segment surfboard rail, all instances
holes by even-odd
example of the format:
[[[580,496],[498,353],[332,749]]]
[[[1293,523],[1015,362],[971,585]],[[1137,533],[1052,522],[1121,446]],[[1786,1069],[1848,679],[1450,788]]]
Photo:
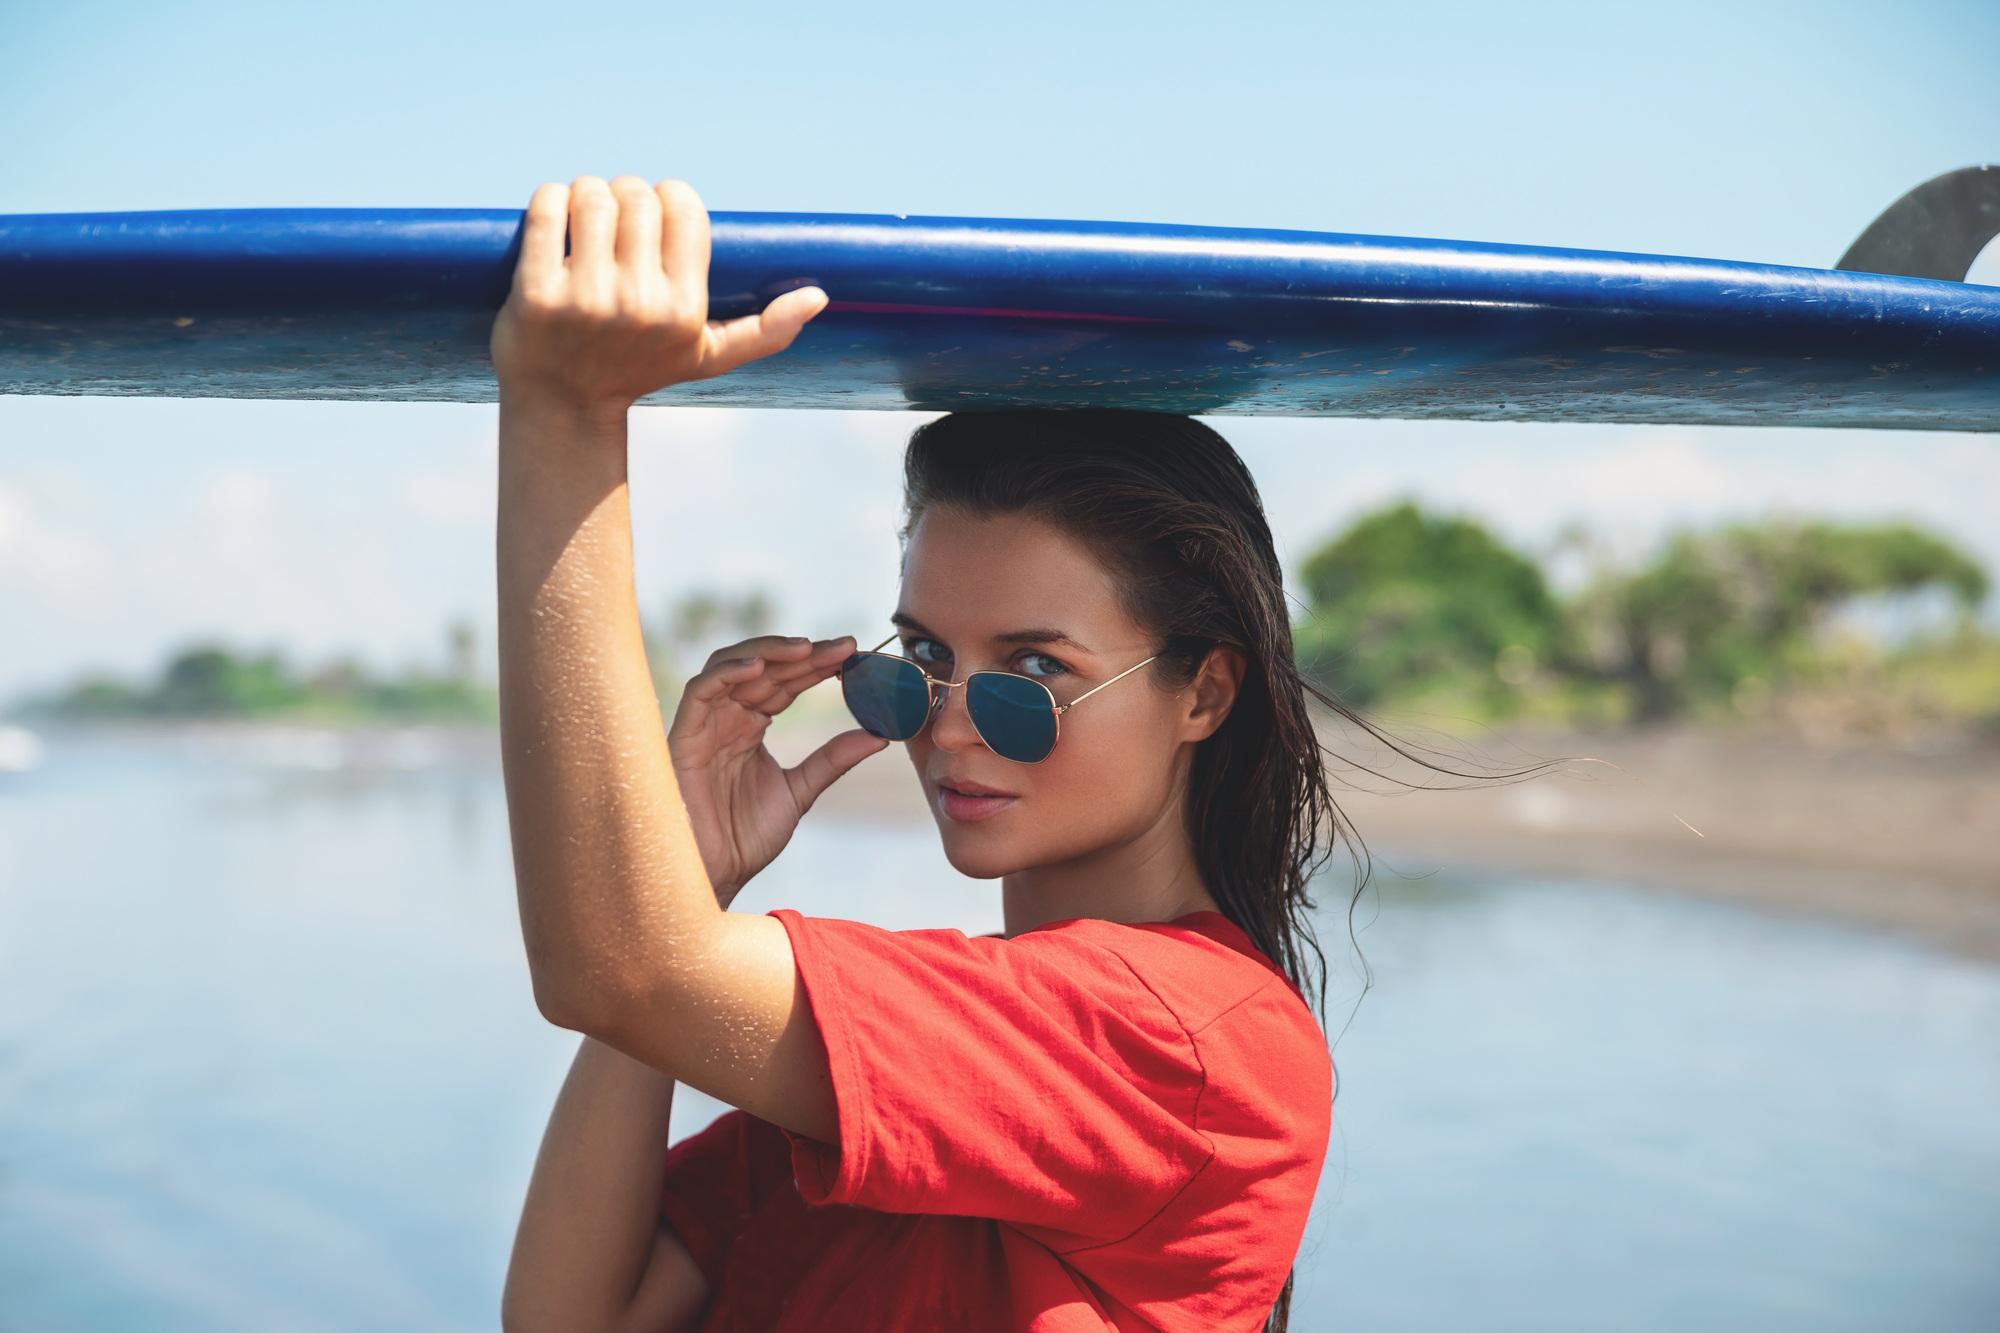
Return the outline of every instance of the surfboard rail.
[[[2000,288],[1916,277],[1687,257],[1422,238],[1151,223],[901,215],[712,211],[711,317],[744,315],[794,286],[822,285],[833,301],[786,352],[713,379],[668,387],[642,403],[761,407],[947,410],[1113,406],[1192,414],[1646,422],[2000,430]],[[0,393],[490,402],[498,395],[486,346],[512,278],[522,210],[307,208],[0,215]]]

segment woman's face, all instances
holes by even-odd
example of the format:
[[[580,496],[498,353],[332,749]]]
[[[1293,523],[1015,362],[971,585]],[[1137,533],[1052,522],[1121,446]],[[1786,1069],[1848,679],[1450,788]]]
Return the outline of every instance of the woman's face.
[[[1195,689],[1169,696],[1151,683],[1151,665],[1132,672],[1061,716],[1057,746],[1040,764],[1012,762],[989,751],[971,724],[962,688],[951,689],[926,728],[906,745],[954,868],[971,877],[988,878],[1069,859],[1139,835],[1180,802],[1176,761],[1183,743],[1207,735],[1220,719],[1191,717]],[[1065,705],[1153,654],[1144,632],[1115,605],[1109,574],[1088,551],[1040,520],[1018,515],[978,518],[934,507],[922,516],[908,543],[896,623],[900,651],[940,681],[963,681],[972,670],[1006,670],[1041,681]],[[1011,795],[975,819],[940,789],[956,782],[976,783]],[[1019,642],[1003,637],[1027,631],[1053,631],[1074,642]]]

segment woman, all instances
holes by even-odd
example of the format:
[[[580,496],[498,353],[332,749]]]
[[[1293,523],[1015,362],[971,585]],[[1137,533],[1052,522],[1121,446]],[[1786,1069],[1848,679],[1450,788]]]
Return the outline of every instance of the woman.
[[[1188,418],[1119,412],[958,414],[919,427],[908,445],[899,653],[867,656],[851,637],[814,643],[765,635],[719,650],[690,682],[663,737],[633,597],[624,414],[644,394],[784,350],[827,297],[803,287],[730,324],[707,322],[708,215],[685,183],[587,177],[534,192],[512,292],[492,334],[501,403],[498,543],[503,751],[522,926],[539,1008],[586,1037],[555,1108],[527,1194],[504,1296],[509,1329],[1283,1329],[1296,1255],[1331,1130],[1332,1060],[1304,993],[1309,879],[1332,810],[1305,695],[1294,661],[1280,568],[1252,478],[1220,436]],[[986,937],[726,908],[831,782],[890,741],[903,738],[955,868],[1001,882],[1006,930]],[[848,702],[865,721],[785,771],[761,744],[768,721],[806,689],[844,675]],[[677,1080],[740,1108],[670,1148],[663,1142]],[[916,708],[885,726],[899,684]]]

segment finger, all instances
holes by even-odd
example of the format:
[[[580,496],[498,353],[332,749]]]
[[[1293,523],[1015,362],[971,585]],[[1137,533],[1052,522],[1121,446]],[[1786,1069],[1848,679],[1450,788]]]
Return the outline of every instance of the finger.
[[[807,811],[833,782],[866,758],[888,747],[890,741],[858,728],[837,734],[785,774],[801,815]]]
[[[773,715],[781,711],[807,689],[836,674],[853,649],[854,640],[850,635],[836,639],[819,641],[812,644],[810,653],[800,657],[794,653],[781,660],[767,660],[764,668],[748,685],[740,685],[733,691],[736,702]]]
[[[526,295],[544,292],[559,284],[563,277],[564,249],[567,236],[569,186],[557,183],[544,183],[535,190],[524,213],[521,250],[513,284]]]
[[[776,676],[780,684],[796,675],[811,673],[813,684],[844,659],[845,654],[835,655],[835,645],[852,642],[851,638],[815,644],[802,638],[764,636],[743,642],[756,646],[749,654],[725,648],[712,655],[702,670],[685,684],[684,695],[710,705],[728,697],[741,706],[774,715],[806,687],[802,683],[774,707],[767,707],[774,695],[760,680],[768,673]]]
[[[734,692],[735,702],[772,716],[780,713],[808,689],[837,674],[843,661],[851,652],[850,641],[833,641],[828,644],[816,646],[812,655],[801,661],[768,665],[747,684],[739,686]]]
[[[811,641],[803,636],[760,635],[717,649],[706,661],[709,666],[725,661],[765,652],[775,651],[783,655],[792,654],[812,646]]]
[[[767,665],[762,657],[753,656],[745,658],[726,660],[712,665],[691,679],[684,688],[684,695],[706,704],[714,704],[729,696],[746,682],[755,679]]]
[[[724,323],[712,320],[707,324],[706,341],[701,363],[703,376],[719,375],[745,363],[783,350],[791,344],[805,324],[824,309],[831,299],[819,287],[805,287],[784,293],[769,303],[762,312]]]
[[[647,280],[649,286],[659,282],[661,247],[661,209],[658,195],[644,179],[633,175],[620,175],[609,184],[620,205],[615,240],[615,264],[620,269]]]
[[[853,636],[843,636],[836,639],[811,641],[808,652],[801,656],[794,645],[787,644],[788,653],[769,663],[770,679],[785,681],[809,675],[817,677],[838,669],[843,661],[852,653],[854,644]]]
[[[793,701],[840,670],[840,658],[830,658],[817,667],[787,669],[791,675],[779,675],[767,667],[749,683],[736,688],[733,699],[747,709],[754,709],[766,717],[776,717],[791,707]]]
[[[580,292],[607,300],[611,294],[615,260],[615,231],[620,211],[618,201],[603,178],[594,176],[579,176],[572,184],[570,192],[571,251],[568,266],[573,286]]]
[[[691,322],[701,323],[707,320],[708,277],[711,257],[710,219],[702,199],[690,184],[677,178],[660,181],[657,191],[663,213],[663,262],[670,288],[676,301],[688,300]]]

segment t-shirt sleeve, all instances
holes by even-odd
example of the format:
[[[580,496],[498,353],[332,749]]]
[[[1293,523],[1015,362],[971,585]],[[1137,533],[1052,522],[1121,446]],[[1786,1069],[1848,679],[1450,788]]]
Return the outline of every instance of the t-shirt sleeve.
[[[704,1128],[671,1145],[666,1155],[659,1209],[660,1219],[671,1226],[708,1282],[711,1293],[719,1290],[730,1246],[743,1229],[754,1206],[753,1171],[749,1117],[741,1110],[731,1109]]]
[[[1073,931],[1037,930],[1008,939],[946,929],[896,930],[782,908],[769,912],[787,927],[800,975],[825,1044],[838,1113],[837,1145],[787,1130],[796,1185],[807,1202],[852,1204],[886,1212],[954,1214],[994,1219],[1039,1232],[1052,1249],[1069,1250],[1122,1239],[1144,1224],[1193,1179],[1215,1151],[1196,1119],[1204,1075],[1192,1041],[1177,1017],[1118,953]]]

